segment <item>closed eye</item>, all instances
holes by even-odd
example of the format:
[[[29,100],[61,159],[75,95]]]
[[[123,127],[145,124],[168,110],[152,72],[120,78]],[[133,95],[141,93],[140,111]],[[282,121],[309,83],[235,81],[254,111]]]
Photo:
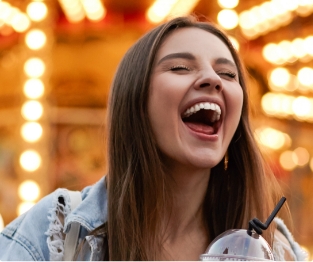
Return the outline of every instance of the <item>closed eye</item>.
[[[222,71],[220,72],[216,72],[220,75],[225,76],[230,78],[233,79],[237,76],[237,74],[231,71]]]
[[[172,71],[176,71],[185,70],[190,71],[190,68],[184,65],[175,65],[177,66],[173,66],[169,69]]]

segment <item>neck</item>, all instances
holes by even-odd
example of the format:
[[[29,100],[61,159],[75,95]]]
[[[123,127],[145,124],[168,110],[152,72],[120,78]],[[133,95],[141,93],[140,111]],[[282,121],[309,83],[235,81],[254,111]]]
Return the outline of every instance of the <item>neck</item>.
[[[197,170],[185,167],[182,167],[173,169],[168,173],[172,178],[172,187],[173,201],[171,211],[166,214],[166,221],[164,227],[165,238],[164,243],[165,253],[169,255],[171,260],[174,259],[184,260],[189,257],[189,260],[198,259],[200,254],[203,253],[208,245],[208,230],[204,220],[203,209],[203,205],[208,185],[210,174],[210,170]]]

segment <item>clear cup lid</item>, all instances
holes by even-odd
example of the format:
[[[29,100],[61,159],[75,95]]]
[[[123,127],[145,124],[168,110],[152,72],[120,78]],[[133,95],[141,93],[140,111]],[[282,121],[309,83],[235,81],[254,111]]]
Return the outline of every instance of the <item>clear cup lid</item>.
[[[225,232],[216,237],[208,247],[204,254],[200,255],[200,260],[205,261],[248,261],[246,260],[263,261],[274,260],[274,256],[270,247],[266,240],[260,235],[253,231],[249,231],[242,229],[233,229]]]

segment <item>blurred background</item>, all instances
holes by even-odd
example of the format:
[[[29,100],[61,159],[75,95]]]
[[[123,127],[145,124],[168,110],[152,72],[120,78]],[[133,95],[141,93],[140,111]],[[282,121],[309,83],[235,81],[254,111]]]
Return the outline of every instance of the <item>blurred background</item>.
[[[139,37],[159,23],[178,15],[195,14],[202,20],[206,19],[220,25],[230,37],[244,61],[249,77],[252,122],[256,137],[265,156],[282,186],[290,207],[294,225],[293,234],[300,244],[313,254],[313,176],[313,6],[313,0],[82,0],[0,0],[0,228],[27,210],[41,198],[59,187],[78,190],[96,181],[106,173],[105,123],[107,99],[111,82],[118,64],[124,53]]]

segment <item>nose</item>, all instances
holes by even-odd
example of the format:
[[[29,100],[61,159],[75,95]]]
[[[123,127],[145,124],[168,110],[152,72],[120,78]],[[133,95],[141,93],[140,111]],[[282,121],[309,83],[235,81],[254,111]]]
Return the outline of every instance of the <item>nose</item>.
[[[222,82],[220,77],[212,68],[201,72],[201,74],[195,83],[194,87],[195,89],[199,89],[210,88],[220,92],[223,90]]]

